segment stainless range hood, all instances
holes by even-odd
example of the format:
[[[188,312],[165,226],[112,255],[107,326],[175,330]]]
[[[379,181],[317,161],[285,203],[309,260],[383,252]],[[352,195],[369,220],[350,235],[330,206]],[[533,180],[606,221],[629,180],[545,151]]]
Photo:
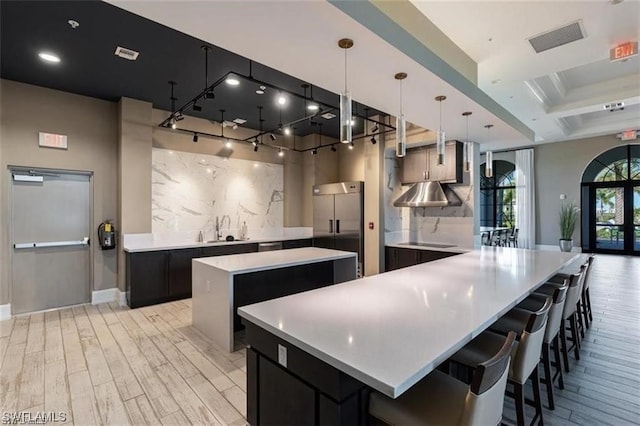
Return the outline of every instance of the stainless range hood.
[[[438,181],[422,181],[414,184],[394,202],[394,206],[399,207],[435,207],[458,206],[462,204],[458,196],[450,189],[447,186],[443,187]]]

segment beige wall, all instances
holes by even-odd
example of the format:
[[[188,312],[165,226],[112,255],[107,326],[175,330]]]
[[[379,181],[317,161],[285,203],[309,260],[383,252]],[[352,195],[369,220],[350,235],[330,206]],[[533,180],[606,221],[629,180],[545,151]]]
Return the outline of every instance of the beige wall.
[[[0,159],[1,198],[0,209],[0,304],[9,303],[10,274],[9,229],[9,187],[7,167],[11,165],[85,171],[93,172],[93,214],[91,228],[95,229],[104,219],[117,219],[117,107],[115,103],[0,79],[0,107],[2,114],[0,121],[0,135],[2,155]],[[91,250],[93,281],[93,291],[116,286],[117,263],[115,251],[102,251],[93,243]],[[68,136],[68,150],[55,150],[38,147],[38,131],[64,134]],[[96,235],[91,235],[91,239],[97,239]]]
[[[560,207],[563,202],[560,198],[560,194],[566,194],[566,201],[575,201],[578,205],[580,201],[580,185],[583,172],[590,162],[601,153],[619,145],[625,145],[629,143],[621,141],[613,135],[540,145],[535,148],[534,159],[535,163],[536,199],[536,244],[558,246],[559,233],[558,216]],[[574,246],[579,246],[581,242],[580,235],[580,222],[574,235]]]

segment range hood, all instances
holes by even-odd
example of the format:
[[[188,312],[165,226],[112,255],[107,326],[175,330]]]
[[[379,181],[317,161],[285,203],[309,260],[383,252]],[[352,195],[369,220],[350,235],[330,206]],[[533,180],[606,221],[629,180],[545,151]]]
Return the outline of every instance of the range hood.
[[[450,189],[447,186],[443,187],[438,181],[425,181],[415,183],[394,202],[394,206],[399,207],[435,207],[458,206],[462,204],[458,196]]]

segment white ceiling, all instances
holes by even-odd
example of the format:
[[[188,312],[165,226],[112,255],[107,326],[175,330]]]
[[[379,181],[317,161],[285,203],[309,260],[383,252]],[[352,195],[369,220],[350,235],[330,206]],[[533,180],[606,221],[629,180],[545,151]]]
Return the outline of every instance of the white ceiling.
[[[639,31],[640,2],[629,0],[615,6],[606,0],[582,1],[413,1],[415,6],[478,64],[478,84],[480,88],[535,132],[537,143],[616,133],[621,130],[640,126],[639,110],[634,105],[640,104],[640,59],[636,57],[624,63],[608,63],[609,48],[624,41],[637,40]],[[344,52],[337,47],[337,39],[351,37],[356,45],[348,51],[349,74],[349,90],[357,101],[394,115],[399,109],[399,86],[392,76],[399,71],[407,72],[409,76],[404,82],[404,112],[408,121],[429,129],[438,129],[439,113],[435,95],[445,95],[442,124],[449,139],[465,140],[465,123],[460,114],[464,111],[474,112],[469,121],[470,139],[482,143],[482,149],[499,149],[529,145],[534,143],[453,87],[370,31],[326,1],[206,1],[184,2],[165,0],[146,1],[108,0],[113,4],[337,93],[344,88]],[[580,19],[586,34],[585,39],[538,54],[529,45],[527,38],[570,23]],[[602,111],[602,103],[622,99],[629,107],[623,112],[610,113]],[[484,125],[494,123],[489,144]],[[536,99],[531,89],[536,91],[542,102]]]
[[[609,62],[609,49],[618,44],[638,40],[640,32],[640,1],[627,0],[615,5],[607,0],[575,1],[424,1],[412,0],[415,6],[478,64],[478,86],[535,132],[537,142],[550,142],[617,133],[622,130],[640,127],[640,57],[636,56],[624,62]],[[586,38],[536,54],[526,39],[577,21],[581,21]],[[624,101],[626,110],[612,113],[603,110],[603,104],[612,101]]]

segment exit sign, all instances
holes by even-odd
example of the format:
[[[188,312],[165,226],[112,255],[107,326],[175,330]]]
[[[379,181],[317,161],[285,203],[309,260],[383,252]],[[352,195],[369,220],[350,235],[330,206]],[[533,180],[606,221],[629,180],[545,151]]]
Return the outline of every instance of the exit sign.
[[[39,132],[39,146],[42,147],[61,149],[68,149],[67,142],[67,137],[66,135],[47,133],[43,132]]]
[[[620,136],[622,141],[635,140],[637,137],[637,131],[635,130],[625,130],[627,131],[623,131]]]
[[[638,41],[632,42],[624,43],[614,47],[610,51],[610,61],[616,61],[626,59],[630,57],[638,55]]]

